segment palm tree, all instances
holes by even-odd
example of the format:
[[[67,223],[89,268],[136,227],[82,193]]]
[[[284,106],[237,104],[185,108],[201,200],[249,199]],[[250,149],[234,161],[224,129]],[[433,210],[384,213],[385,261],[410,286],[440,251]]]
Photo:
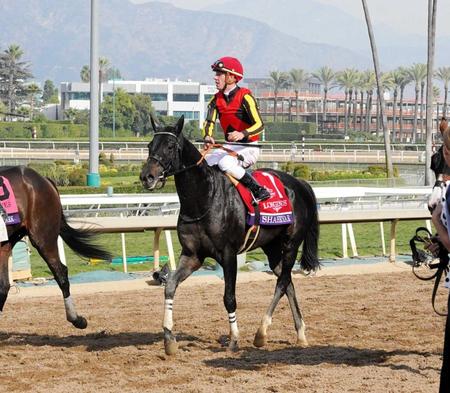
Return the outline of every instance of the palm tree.
[[[108,59],[103,57],[100,57],[99,60],[99,79],[100,83],[109,81],[108,80],[108,76],[110,68],[110,63]]]
[[[289,85],[294,89],[296,105],[296,117],[297,123],[299,120],[299,111],[298,98],[300,89],[304,86],[306,82],[309,77],[309,75],[305,70],[298,68],[300,69],[293,69],[289,71]]]
[[[32,120],[33,119],[34,111],[36,97],[40,92],[41,94],[41,90],[39,87],[36,83],[31,83],[31,84],[27,86],[26,90],[30,100],[30,120]]]
[[[386,158],[387,173],[387,177],[389,178],[393,177],[393,168],[391,151],[390,140],[390,136],[387,127],[387,123],[386,119],[384,99],[382,91],[378,57],[373,31],[368,8],[366,2],[366,0],[362,0],[362,4],[366,21],[374,65],[375,74],[377,82],[377,87],[378,95],[380,102],[380,107],[382,123],[384,138]]]
[[[443,82],[444,86],[444,101],[442,111],[442,117],[446,117],[447,108],[448,92],[448,87],[450,80],[450,67],[441,67],[436,70],[435,74],[435,78]]]
[[[420,64],[414,63],[408,70],[410,80],[415,83],[415,104],[414,108],[413,131],[413,142],[416,142],[417,138],[417,124],[418,120],[417,118],[420,87],[422,83],[426,77],[427,71],[425,64]]]
[[[81,81],[85,83],[89,83],[90,81],[90,68],[88,65],[84,65],[81,70],[80,73],[80,77]]]
[[[269,84],[272,88],[274,93],[274,122],[278,121],[277,120],[277,110],[278,94],[279,90],[287,86],[288,84],[288,76],[286,73],[278,71],[274,70],[276,71],[271,71],[269,75],[270,79],[269,80]]]
[[[345,94],[345,111],[344,118],[345,136],[347,136],[348,128],[348,117],[350,113],[351,104],[353,92],[353,89],[356,83],[357,79],[357,70],[348,68],[338,73],[336,77],[336,81],[339,87],[344,90]]]
[[[394,84],[393,79],[391,72],[389,72],[381,74],[381,93],[384,98],[384,93],[391,90],[392,89]],[[381,101],[380,97],[378,97],[377,104],[377,108],[380,108],[379,113],[381,117]],[[382,123],[381,122],[377,117],[377,124],[378,124]],[[386,119],[386,126],[388,129],[387,117]],[[378,130],[380,129],[377,125],[377,137],[378,135]]]
[[[434,61],[436,25],[436,4],[437,0],[428,0],[428,30],[427,73],[427,81],[426,104],[426,133],[425,178],[425,185],[431,185],[432,173],[430,167],[431,163],[432,145],[432,128],[433,90],[432,81]]]
[[[108,59],[100,56],[99,61],[99,81],[100,83],[105,82],[107,82],[111,70],[110,63]],[[90,68],[88,65],[84,65],[81,70],[80,73],[80,78],[82,82],[89,83],[90,79]],[[120,71],[116,70],[111,71],[114,73],[118,73],[118,75],[120,75]]]
[[[330,89],[334,87],[332,84],[335,80],[336,74],[330,67],[324,66],[319,69],[311,74],[321,83],[323,91],[323,112],[322,123],[326,122],[327,106],[327,96]]]
[[[398,94],[400,90],[400,130],[397,138],[401,141],[402,127],[402,115],[403,97],[405,86],[409,82],[407,73],[403,67],[399,67],[391,72],[393,85],[392,87],[393,93],[393,113],[392,132],[393,140],[397,139],[396,138],[397,114]]]
[[[364,75],[361,71],[357,71],[357,75],[355,83],[353,107],[353,130],[356,131],[357,125],[356,127],[358,115],[357,113],[358,105],[358,94],[361,94],[362,96],[363,97],[364,89]],[[360,109],[360,130],[361,132],[362,118],[362,106]],[[361,99],[361,103],[363,99],[362,97]]]
[[[7,105],[9,114],[13,112],[18,104],[20,97],[25,95],[25,91],[24,84],[26,80],[32,77],[30,70],[30,63],[28,62],[20,61],[24,53],[20,46],[12,43],[4,52],[0,54],[0,99],[3,99]]]
[[[371,115],[372,107],[373,91],[376,86],[376,81],[375,74],[372,70],[368,70],[363,73],[363,83],[364,89],[366,93],[366,109],[364,131],[370,133],[371,129],[370,124],[371,126]],[[363,106],[363,102],[361,105]]]
[[[399,113],[399,139],[400,143],[402,141],[403,133],[403,108],[404,92],[407,85],[411,82],[410,75],[407,68],[402,67],[397,68],[400,72],[403,78],[401,82],[399,87],[400,91],[400,98],[399,102],[400,106]]]

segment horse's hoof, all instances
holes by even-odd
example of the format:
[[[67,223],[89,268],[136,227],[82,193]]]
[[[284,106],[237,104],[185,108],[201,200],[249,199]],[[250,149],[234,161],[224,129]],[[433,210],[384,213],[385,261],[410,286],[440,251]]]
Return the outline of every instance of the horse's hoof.
[[[178,345],[175,339],[171,339],[169,340],[165,340],[164,343],[165,351],[166,355],[171,356],[175,355],[178,349]]]
[[[73,326],[79,329],[84,329],[86,328],[88,324],[86,319],[84,317],[80,316],[79,315],[75,321],[72,321]]]
[[[228,346],[228,350],[232,352],[237,352],[239,349],[238,341],[234,340],[231,340]]]
[[[267,335],[264,335],[258,330],[255,336],[254,341],[253,343],[255,347],[259,348],[264,346],[267,342]]]
[[[297,339],[296,343],[296,347],[297,346],[301,348],[305,348],[309,346],[309,345],[306,339]]]

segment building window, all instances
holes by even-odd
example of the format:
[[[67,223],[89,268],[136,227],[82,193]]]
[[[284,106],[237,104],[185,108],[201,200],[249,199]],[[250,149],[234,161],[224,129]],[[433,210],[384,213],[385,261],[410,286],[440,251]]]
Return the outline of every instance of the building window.
[[[198,120],[199,118],[199,112],[197,111],[174,111],[173,113],[174,117],[180,117],[183,115],[184,115],[186,120]]]
[[[167,94],[165,93],[145,93],[145,95],[148,95],[152,101],[156,102],[157,101],[167,101]]]
[[[88,92],[70,92],[69,95],[69,100],[89,100],[90,98],[90,93]]]
[[[209,102],[212,98],[214,95],[212,94],[205,94],[204,97],[205,102],[208,103],[209,103]]]
[[[186,94],[176,93],[178,94],[173,94],[173,101],[195,102],[198,102],[199,100],[199,95],[197,94]]]

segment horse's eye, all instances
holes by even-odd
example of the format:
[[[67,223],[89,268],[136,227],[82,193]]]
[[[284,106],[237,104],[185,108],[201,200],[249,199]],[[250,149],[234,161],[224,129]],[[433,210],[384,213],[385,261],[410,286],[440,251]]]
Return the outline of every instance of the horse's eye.
[[[150,151],[152,147],[152,142],[150,142],[147,146]]]

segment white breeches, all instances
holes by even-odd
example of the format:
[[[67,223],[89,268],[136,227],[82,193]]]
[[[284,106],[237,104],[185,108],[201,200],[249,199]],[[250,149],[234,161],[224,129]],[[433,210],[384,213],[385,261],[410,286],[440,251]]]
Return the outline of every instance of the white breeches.
[[[241,179],[244,175],[247,168],[256,163],[259,156],[259,148],[252,147],[250,142],[248,145],[240,146],[242,145],[231,145],[225,144],[224,147],[234,151],[243,157],[243,162],[236,157],[230,155],[225,151],[221,149],[216,149],[211,153],[207,155],[205,158],[209,166],[218,165],[220,169],[237,179]]]

